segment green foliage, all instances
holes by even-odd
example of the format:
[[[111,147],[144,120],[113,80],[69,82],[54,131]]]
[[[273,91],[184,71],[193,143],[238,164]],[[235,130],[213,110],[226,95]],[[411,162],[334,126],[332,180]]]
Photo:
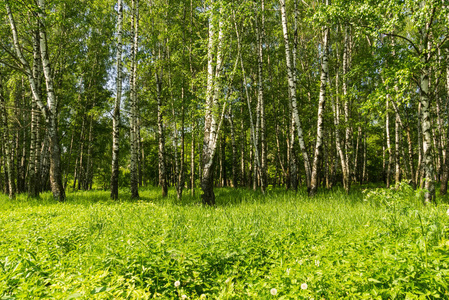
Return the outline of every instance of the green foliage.
[[[126,193],[120,192],[120,202],[110,201],[108,192],[80,192],[68,194],[68,203],[53,203],[50,195],[44,194],[40,200],[28,200],[19,196],[16,201],[0,198],[0,298],[5,299],[150,299],[178,299],[185,295],[190,299],[405,299],[447,298],[449,271],[449,239],[447,226],[449,219],[445,206],[414,206],[415,194],[404,183],[395,190],[376,190],[369,192],[362,202],[362,193],[355,191],[350,197],[339,191],[324,192],[311,199],[307,198],[304,191],[293,193],[271,187],[267,196],[245,190],[222,189],[217,191],[218,207],[212,208],[197,205],[198,199],[186,197],[180,203],[172,190],[166,199],[159,198],[159,189],[151,188],[140,191],[141,201],[124,201]],[[402,230],[394,230],[393,222],[400,222]],[[277,292],[274,297],[270,292],[274,287]]]
[[[412,207],[418,203],[424,191],[421,189],[414,190],[407,181],[403,181],[398,183],[394,187],[388,188],[378,188],[370,190],[365,190],[366,195],[364,200],[369,202],[378,206],[383,206],[387,208],[387,209],[396,210],[399,208]]]

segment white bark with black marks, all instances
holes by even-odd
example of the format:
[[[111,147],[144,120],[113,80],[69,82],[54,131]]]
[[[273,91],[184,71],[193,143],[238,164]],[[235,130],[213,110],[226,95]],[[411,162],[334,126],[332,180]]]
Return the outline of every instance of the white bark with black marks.
[[[313,196],[316,194],[319,182],[318,177],[318,170],[322,155],[323,133],[323,125],[324,113],[326,98],[326,90],[328,81],[329,71],[328,60],[329,28],[325,27],[323,31],[322,54],[321,65],[320,88],[320,92],[318,105],[317,122],[317,127],[316,142],[315,151],[312,169],[310,188],[309,192],[309,196]]]
[[[203,192],[202,197],[203,204],[211,206],[215,205],[215,195],[213,189],[213,163],[217,145],[218,135],[222,119],[219,120],[219,103],[218,103],[220,92],[220,80],[223,61],[223,22],[220,18],[218,21],[218,36],[216,30],[213,9],[211,9],[209,19],[208,63],[207,72],[207,87],[206,94],[205,117],[204,138],[203,142],[202,157],[201,163],[202,167],[201,188]]]
[[[306,176],[307,184],[308,188],[310,188],[311,169],[308,155],[303,135],[303,131],[300,120],[298,110],[296,95],[296,89],[295,70],[293,67],[293,63],[291,55],[290,44],[288,34],[288,27],[285,6],[285,0],[279,0],[280,2],[281,18],[285,48],[286,61],[288,81],[290,101],[291,101],[293,118],[296,125],[297,134],[299,143],[303,158]]]
[[[131,65],[130,88],[131,88],[130,95],[130,102],[131,106],[130,117],[130,146],[131,150],[130,173],[130,180],[131,198],[135,199],[139,198],[138,185],[139,187],[139,171],[138,164],[139,166],[138,135],[138,112],[137,79],[137,64],[138,42],[139,4],[139,0],[132,0],[131,8],[132,18],[132,32],[131,32],[133,39],[131,50]]]

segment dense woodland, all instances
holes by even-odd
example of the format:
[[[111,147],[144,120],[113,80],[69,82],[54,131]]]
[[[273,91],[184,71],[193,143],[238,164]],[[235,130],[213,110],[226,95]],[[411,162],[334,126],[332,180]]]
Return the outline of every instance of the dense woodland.
[[[354,183],[383,182],[389,187],[402,180],[426,189],[425,201],[434,201],[437,185],[442,195],[446,193],[449,169],[449,29],[449,0],[371,0],[353,1],[269,0],[2,0],[0,6],[0,90],[1,129],[0,189],[12,199],[19,192],[34,197],[50,189],[55,199],[64,202],[66,190],[111,189],[111,198],[118,198],[118,188],[128,188],[133,198],[139,197],[139,186],[159,185],[164,196],[172,185],[180,198],[183,193],[202,193],[203,204],[215,204],[213,188],[218,186],[247,187],[263,191],[279,186],[294,190],[306,186],[311,197],[320,189],[328,189],[341,185],[349,194]]]

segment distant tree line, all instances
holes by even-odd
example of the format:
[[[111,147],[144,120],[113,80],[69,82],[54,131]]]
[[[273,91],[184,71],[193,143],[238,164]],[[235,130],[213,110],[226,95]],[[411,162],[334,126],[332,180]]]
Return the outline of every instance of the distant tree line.
[[[139,198],[138,187],[146,185],[159,185],[163,196],[167,195],[169,186],[174,186],[179,199],[186,187],[192,194],[201,187],[203,204],[215,204],[214,186],[248,187],[265,192],[270,185],[294,190],[303,185],[312,197],[319,188],[329,188],[341,184],[348,194],[352,184],[384,181],[388,187],[402,180],[426,189],[425,201],[434,201],[436,183],[440,183],[440,195],[446,194],[449,171],[449,0],[405,1],[378,0],[374,1],[242,0],[66,0],[4,0],[0,6],[0,106],[1,115],[0,189],[12,199],[19,192],[34,197],[49,189],[56,200],[65,201],[65,190],[111,189],[111,199],[117,199],[119,187],[129,187],[132,198]]]

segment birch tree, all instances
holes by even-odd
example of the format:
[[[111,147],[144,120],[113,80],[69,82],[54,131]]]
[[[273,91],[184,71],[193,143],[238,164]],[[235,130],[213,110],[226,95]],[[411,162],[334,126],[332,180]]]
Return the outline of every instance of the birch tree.
[[[13,38],[13,42],[16,55],[22,66],[24,72],[27,76],[31,89],[32,95],[45,120],[47,132],[50,142],[50,181],[52,193],[54,198],[59,201],[65,201],[65,191],[62,183],[61,164],[61,157],[59,136],[58,129],[58,102],[55,93],[53,74],[52,67],[49,56],[49,50],[47,42],[46,5],[45,0],[39,0],[37,4],[37,20],[39,25],[38,30],[39,30],[38,41],[40,56],[45,83],[48,103],[44,104],[38,92],[38,83],[34,77],[29,63],[25,57],[19,39],[17,27],[8,0],[5,4]]]
[[[131,23],[133,40],[132,42],[131,53],[132,57],[131,62],[131,68],[130,85],[131,89],[130,94],[130,102],[131,106],[130,119],[130,140],[131,150],[130,173],[131,178],[130,182],[131,186],[131,198],[139,198],[138,185],[139,187],[139,153],[138,148],[139,142],[138,138],[139,134],[138,121],[137,77],[137,58],[138,46],[139,12],[139,0],[132,0],[132,25]]]
[[[293,62],[291,56],[290,43],[288,35],[288,28],[286,12],[285,5],[285,0],[280,0],[281,20],[284,40],[286,64],[287,70],[289,91],[289,95],[292,108],[292,116],[295,123],[300,147],[302,154],[303,158],[307,184],[308,189],[310,188],[311,174],[311,170],[310,163],[304,139],[303,135],[303,131],[300,120],[298,110],[297,104],[296,89],[296,82],[294,74]]]
[[[318,186],[318,170],[320,161],[322,156],[323,136],[323,116],[325,107],[326,97],[326,91],[328,80],[329,72],[328,59],[329,29],[326,25],[323,29],[323,35],[321,63],[320,90],[318,106],[317,127],[316,142],[315,151],[312,169],[309,195],[312,196],[316,193]],[[329,5],[329,1],[327,0],[325,5]]]
[[[215,204],[215,195],[213,189],[213,162],[216,150],[221,120],[219,120],[219,104],[220,82],[221,70],[223,62],[223,22],[221,18],[215,14],[212,6],[209,10],[208,44],[207,53],[207,79],[204,128],[204,136],[202,154],[202,169],[201,188],[203,192],[202,197],[203,204],[211,206]],[[211,0],[211,5],[214,6],[216,2]],[[218,21],[218,29],[216,24]]]
[[[110,188],[111,190],[111,199],[118,200],[118,190],[119,168],[119,161],[120,117],[120,111],[122,88],[122,49],[123,45],[122,43],[123,9],[122,0],[117,0],[118,19],[117,20],[117,33],[116,66],[116,70],[117,74],[116,79],[116,95],[114,105],[113,115],[112,150],[112,159],[111,182]]]

